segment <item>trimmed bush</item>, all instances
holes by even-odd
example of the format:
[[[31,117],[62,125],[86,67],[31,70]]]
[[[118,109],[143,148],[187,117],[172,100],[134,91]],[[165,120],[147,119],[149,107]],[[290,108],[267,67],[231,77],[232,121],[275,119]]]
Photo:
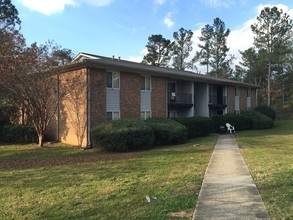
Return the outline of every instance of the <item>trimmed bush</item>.
[[[226,128],[225,124],[228,123],[229,123],[233,126],[234,126],[236,131],[243,130],[251,129],[252,125],[252,120],[250,117],[240,114],[232,113],[228,113],[228,114],[220,116],[214,116],[212,117],[213,125],[215,131],[220,132],[220,126],[224,126],[226,130]]]
[[[8,125],[0,127],[0,140],[1,142],[10,143],[36,143],[38,139],[38,138],[37,134],[35,130],[32,126],[22,125]]]
[[[276,111],[274,110],[270,107],[266,105],[259,105],[261,106],[257,106],[255,109],[255,111],[259,112],[269,117],[274,121],[275,121],[276,117]]]
[[[144,149],[151,146],[154,141],[154,134],[152,128],[142,121],[137,120],[133,119],[120,119],[109,122],[106,122],[99,125],[94,128],[91,132],[92,137],[94,146],[101,146],[104,150],[108,151],[121,152],[125,152],[135,150],[139,150]]]
[[[176,144],[184,143],[186,141],[188,134],[186,126],[174,120],[166,118],[152,118],[145,121],[147,124],[151,126],[154,131],[155,137],[155,145],[159,145]]]
[[[273,120],[269,117],[261,113],[256,111],[251,110],[249,111],[243,112],[242,114],[246,116],[251,118],[252,122],[252,128],[255,129],[267,129],[272,128],[273,124]]]
[[[234,126],[236,131],[243,130],[251,129],[252,127],[252,119],[249,117],[245,115],[241,114],[231,113],[227,113],[229,114],[224,115],[224,126],[226,123],[230,123],[233,127]]]
[[[202,136],[205,136],[211,133],[213,129],[213,123],[211,119],[206,117],[201,117],[197,116],[199,117],[180,118],[176,118],[175,120],[186,126],[188,130],[188,137],[191,138]]]

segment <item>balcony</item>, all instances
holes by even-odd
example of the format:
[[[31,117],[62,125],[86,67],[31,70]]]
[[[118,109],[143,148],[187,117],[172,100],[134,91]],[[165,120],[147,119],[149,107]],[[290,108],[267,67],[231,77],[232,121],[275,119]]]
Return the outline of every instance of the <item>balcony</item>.
[[[168,106],[171,107],[191,107],[193,106],[192,99],[192,94],[182,93],[169,92],[168,95]]]
[[[212,109],[223,109],[227,107],[227,96],[216,96],[210,95],[209,98],[209,107]]]

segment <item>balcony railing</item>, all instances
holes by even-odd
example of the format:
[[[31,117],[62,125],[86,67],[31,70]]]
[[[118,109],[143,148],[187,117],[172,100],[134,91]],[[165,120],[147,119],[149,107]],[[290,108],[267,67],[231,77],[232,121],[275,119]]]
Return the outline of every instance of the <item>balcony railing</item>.
[[[227,105],[227,96],[223,96],[221,97],[210,95],[209,98],[209,104],[212,105]]]
[[[175,105],[190,105],[194,104],[192,102],[192,94],[182,93],[169,92],[168,95],[168,104]]]

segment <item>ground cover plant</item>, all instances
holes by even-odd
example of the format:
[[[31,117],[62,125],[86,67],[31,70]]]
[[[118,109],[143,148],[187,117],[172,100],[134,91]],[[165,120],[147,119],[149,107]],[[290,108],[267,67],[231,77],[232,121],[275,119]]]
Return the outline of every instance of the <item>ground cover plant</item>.
[[[83,151],[78,148],[74,148],[64,145],[53,144],[40,148],[36,145],[0,145],[0,152],[0,219],[174,219],[173,215],[185,219],[189,219],[193,212],[206,168],[216,141],[216,136],[212,135],[204,138],[190,139],[184,144],[173,146],[158,147],[152,150],[126,153],[111,153],[101,152],[96,149]],[[152,198],[150,203],[146,199],[147,194]]]
[[[288,120],[286,121],[276,121],[272,129],[258,130],[253,130],[238,132],[236,134],[237,142],[241,149],[242,154],[254,179],[266,206],[272,219],[293,219],[293,160],[293,120]]]

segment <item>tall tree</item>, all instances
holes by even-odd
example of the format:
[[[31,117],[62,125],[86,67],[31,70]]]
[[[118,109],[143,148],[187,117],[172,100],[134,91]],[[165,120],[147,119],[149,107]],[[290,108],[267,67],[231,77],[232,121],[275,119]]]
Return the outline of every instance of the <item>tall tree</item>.
[[[18,12],[14,5],[11,2],[11,0],[0,0],[0,31],[2,31],[8,28],[9,27],[15,27],[15,25],[20,25],[21,22],[18,16]]]
[[[209,74],[209,69],[211,53],[212,40],[213,34],[213,27],[207,24],[206,26],[201,29],[201,35],[199,38],[200,41],[204,43],[202,44],[198,44],[198,46],[200,49],[200,51],[196,53],[196,61],[197,59],[200,63],[200,65],[205,65],[206,67],[206,73]]]
[[[191,62],[187,62],[186,60],[189,56],[189,55],[193,48],[192,47],[192,41],[191,39],[194,33],[190,30],[185,30],[184,28],[180,28],[178,31],[173,33],[174,41],[172,47],[172,55],[173,61],[172,66],[176,69],[180,70],[184,70],[187,68],[191,67],[192,63]]]
[[[165,38],[161,35],[160,34],[158,35],[151,35],[148,39],[148,44],[146,45],[148,52],[143,58],[142,63],[157,66],[165,67],[167,66],[169,61],[170,61],[170,51],[171,41]]]
[[[292,21],[288,14],[284,13],[276,7],[265,7],[257,18],[257,22],[251,26],[252,31],[255,35],[254,40],[254,44],[258,50],[263,50],[266,54],[266,63],[268,68],[267,75],[267,103],[270,107],[271,103],[271,85],[272,73],[275,67],[279,64],[282,59],[288,52],[288,46],[291,42],[292,34]]]
[[[227,69],[229,68],[229,64],[232,60],[227,59],[227,52],[230,50],[228,49],[226,40],[230,32],[230,30],[225,28],[225,24],[220,18],[216,18],[214,19],[213,28],[213,34],[212,41],[211,46],[212,44],[211,51],[211,60],[210,64],[213,69],[213,71],[212,75],[215,75],[216,77],[223,76],[227,75]]]

